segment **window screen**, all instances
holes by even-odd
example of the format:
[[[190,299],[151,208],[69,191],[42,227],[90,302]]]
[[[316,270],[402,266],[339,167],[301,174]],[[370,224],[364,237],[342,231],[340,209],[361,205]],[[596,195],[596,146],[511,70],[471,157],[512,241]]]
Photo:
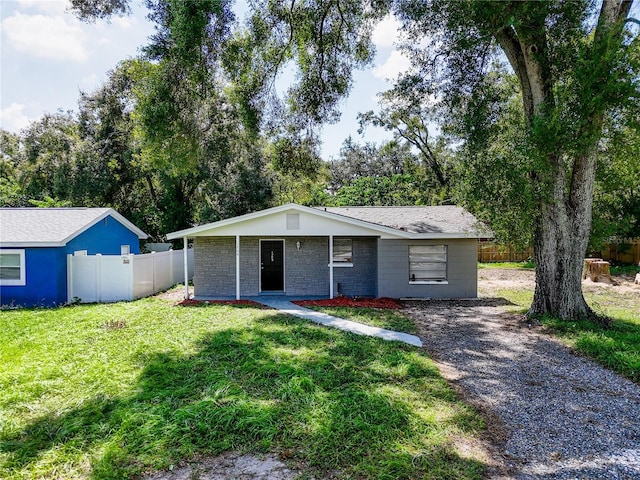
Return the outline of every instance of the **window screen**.
[[[428,281],[442,281],[447,279],[447,245],[414,245],[409,247],[409,280],[413,282]]]

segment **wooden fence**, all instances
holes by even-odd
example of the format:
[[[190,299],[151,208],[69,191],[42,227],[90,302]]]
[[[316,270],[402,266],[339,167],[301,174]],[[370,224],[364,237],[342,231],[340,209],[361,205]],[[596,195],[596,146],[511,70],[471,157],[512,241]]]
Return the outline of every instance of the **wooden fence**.
[[[533,248],[518,249],[511,246],[503,245],[488,241],[482,241],[478,243],[478,262],[485,263],[510,262],[524,262],[533,259]]]
[[[640,264],[640,238],[633,239],[627,238],[613,238],[599,250],[589,251],[587,257],[593,257],[600,258],[615,264],[631,264],[636,265]],[[533,248],[517,249],[511,246],[499,245],[493,242],[487,241],[483,241],[478,243],[478,262],[485,263],[508,262],[522,262],[533,259]]]
[[[599,251],[588,252],[590,257],[597,257],[615,264],[631,264],[636,265],[640,264],[640,238],[633,239],[629,238],[612,238],[608,244],[603,245]]]

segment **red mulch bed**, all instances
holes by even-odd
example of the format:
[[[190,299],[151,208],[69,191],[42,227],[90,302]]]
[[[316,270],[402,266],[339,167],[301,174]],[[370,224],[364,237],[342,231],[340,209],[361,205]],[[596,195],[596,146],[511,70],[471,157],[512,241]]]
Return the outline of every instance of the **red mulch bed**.
[[[402,307],[402,305],[398,300],[390,298],[363,298],[337,297],[333,299],[309,300],[292,301],[294,302],[291,302],[304,307],[311,307],[315,306],[320,307],[345,307],[368,308],[393,309],[398,309]]]
[[[269,308],[264,305],[254,301],[248,300],[202,300],[186,299],[177,303],[173,306],[193,306],[216,305],[221,305],[240,306],[258,308]]]

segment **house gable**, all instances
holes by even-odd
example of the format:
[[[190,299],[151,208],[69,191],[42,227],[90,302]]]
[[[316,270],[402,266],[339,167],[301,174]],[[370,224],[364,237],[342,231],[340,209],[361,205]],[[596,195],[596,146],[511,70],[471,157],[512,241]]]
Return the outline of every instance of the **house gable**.
[[[323,236],[331,235],[338,236],[378,236],[382,238],[404,238],[410,234],[387,227],[360,220],[337,215],[325,211],[293,204],[286,205],[189,229],[171,233],[166,236],[169,240],[186,237],[215,236]]]
[[[121,252],[121,245],[130,245],[130,253],[135,254],[139,254],[139,236],[111,215],[107,215],[73,238],[67,243],[64,249],[65,253],[72,253],[78,250],[86,250],[88,255],[94,255],[99,253],[105,255],[119,255]]]

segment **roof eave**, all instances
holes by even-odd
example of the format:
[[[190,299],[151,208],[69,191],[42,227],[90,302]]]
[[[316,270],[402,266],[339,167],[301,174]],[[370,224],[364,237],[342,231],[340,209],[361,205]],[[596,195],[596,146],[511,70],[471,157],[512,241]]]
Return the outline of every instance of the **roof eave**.
[[[411,238],[416,239],[474,239],[485,238],[485,236],[477,233],[461,232],[439,232],[437,233],[413,233]]]
[[[19,248],[42,247],[58,247],[65,246],[67,243],[57,242],[0,242],[0,248]]]

